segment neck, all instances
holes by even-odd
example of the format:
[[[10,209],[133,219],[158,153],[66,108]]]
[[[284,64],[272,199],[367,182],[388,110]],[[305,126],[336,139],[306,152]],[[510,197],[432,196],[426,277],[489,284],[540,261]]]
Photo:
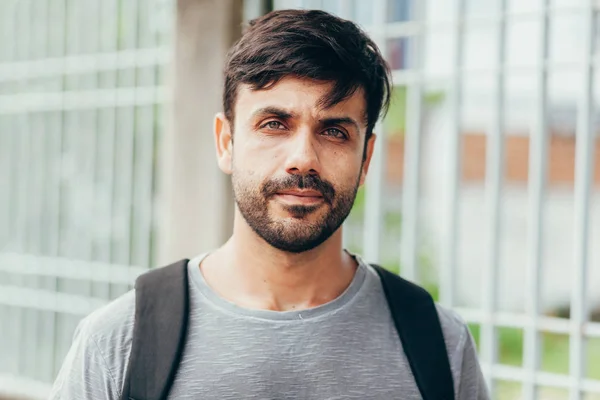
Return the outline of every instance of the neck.
[[[208,284],[223,297],[240,306],[248,308],[281,311],[311,308],[328,302],[339,296],[348,286],[353,279],[357,264],[350,255],[343,251],[341,228],[326,241],[316,248],[302,253],[289,253],[274,248],[257,235],[241,218],[236,218],[233,235],[225,245],[210,255],[202,262],[201,269]]]

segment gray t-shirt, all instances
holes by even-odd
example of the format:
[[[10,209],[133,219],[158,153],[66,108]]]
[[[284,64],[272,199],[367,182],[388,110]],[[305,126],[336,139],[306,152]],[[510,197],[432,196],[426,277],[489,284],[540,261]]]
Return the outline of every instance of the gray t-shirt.
[[[244,309],[223,299],[207,285],[199,268],[201,256],[189,262],[190,292],[190,314],[188,338],[169,399],[236,399],[312,399],[317,400],[332,399],[421,399],[392,320],[379,277],[375,271],[358,257],[359,267],[349,287],[336,300],[308,310],[282,312]],[[64,400],[119,399],[130,353],[134,318],[135,294],[131,291],[88,316],[78,326],[73,343],[56,380],[50,398]],[[460,400],[489,399],[481,373],[473,341],[465,324],[455,313],[438,307],[455,383],[456,398]]]

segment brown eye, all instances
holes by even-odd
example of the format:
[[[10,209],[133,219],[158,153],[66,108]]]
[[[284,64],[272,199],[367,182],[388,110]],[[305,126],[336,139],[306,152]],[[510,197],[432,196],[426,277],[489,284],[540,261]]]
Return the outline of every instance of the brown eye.
[[[262,128],[266,128],[271,129],[278,130],[283,128],[283,126],[280,122],[276,121],[269,121],[262,126]]]
[[[325,129],[324,133],[327,137],[328,136],[338,139],[344,139],[346,138],[346,134],[340,130],[335,128],[330,128],[326,130]]]

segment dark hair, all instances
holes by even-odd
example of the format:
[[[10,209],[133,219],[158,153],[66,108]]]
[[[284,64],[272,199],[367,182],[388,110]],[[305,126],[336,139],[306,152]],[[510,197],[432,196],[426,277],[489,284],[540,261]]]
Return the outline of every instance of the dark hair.
[[[275,84],[281,79],[288,76],[335,82],[331,92],[321,101],[324,107],[330,107],[349,97],[359,88],[364,91],[366,104],[367,138],[371,135],[374,126],[380,115],[385,115],[389,106],[391,81],[389,68],[375,43],[353,22],[339,18],[326,12],[317,10],[282,10],[271,12],[250,22],[246,31],[228,54],[224,73],[225,77],[223,104],[225,116],[233,122],[233,111],[239,83],[248,84],[254,90],[265,89]]]

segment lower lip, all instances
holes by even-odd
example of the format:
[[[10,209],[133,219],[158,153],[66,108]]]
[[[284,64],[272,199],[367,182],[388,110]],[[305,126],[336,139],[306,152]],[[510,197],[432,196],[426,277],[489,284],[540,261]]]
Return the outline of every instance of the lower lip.
[[[317,204],[323,202],[323,197],[319,196],[299,196],[288,194],[278,194],[274,197],[286,203],[293,204],[302,204],[306,205],[311,204]]]

